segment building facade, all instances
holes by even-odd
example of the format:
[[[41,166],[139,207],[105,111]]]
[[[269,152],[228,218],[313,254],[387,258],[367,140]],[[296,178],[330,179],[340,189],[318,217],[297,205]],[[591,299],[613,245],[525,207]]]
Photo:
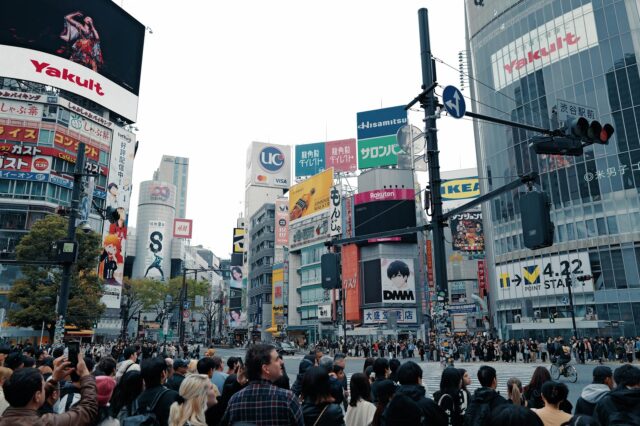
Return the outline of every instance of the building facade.
[[[607,145],[586,146],[582,157],[533,156],[528,149],[533,133],[499,125],[475,124],[476,148],[482,193],[494,190],[524,173],[537,170],[541,177],[536,189],[549,194],[555,231],[553,246],[532,252],[523,246],[519,200],[526,187],[506,193],[483,205],[490,283],[490,293],[495,331],[503,337],[537,337],[574,334],[569,306],[573,298],[578,335],[635,336],[640,334],[640,150],[639,127],[640,77],[637,64],[639,20],[638,2],[619,0],[552,0],[530,1],[496,0],[483,7],[467,0],[466,9],[468,47],[471,65],[469,70],[474,112],[545,128],[553,128],[572,117],[581,116],[614,125],[615,133]],[[572,282],[572,296],[567,289]]]
[[[275,220],[275,205],[267,202],[250,217],[249,265],[248,286],[248,320],[261,331],[261,340],[269,340],[270,335],[267,330],[271,325],[272,287],[272,270],[274,262]]]
[[[188,189],[189,158],[163,155],[159,168],[154,173],[153,179],[159,181],[169,182],[176,186],[176,218],[186,218],[186,213]]]

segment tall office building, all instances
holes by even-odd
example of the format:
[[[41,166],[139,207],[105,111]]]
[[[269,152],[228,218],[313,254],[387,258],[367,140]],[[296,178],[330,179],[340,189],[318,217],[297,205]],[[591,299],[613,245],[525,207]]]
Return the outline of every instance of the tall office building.
[[[186,218],[187,197],[188,189],[188,178],[189,160],[188,158],[163,155],[159,168],[154,173],[153,179],[157,181],[169,182],[176,186],[177,193],[176,200],[176,218]]]
[[[541,182],[535,186],[550,195],[552,220],[555,224],[555,238],[551,247],[534,251],[526,249],[523,244],[519,202],[525,187],[504,194],[483,205],[486,247],[489,269],[493,324],[503,338],[574,334],[569,306],[572,296],[578,335],[636,336],[640,331],[640,196],[640,76],[637,63],[640,46],[635,35],[640,23],[638,2],[632,1],[596,0],[548,0],[532,1],[498,0],[482,4],[466,0],[467,40],[470,57],[470,81],[475,112],[545,128],[553,127],[577,116],[612,124],[616,130],[608,145],[589,145],[579,157],[531,155],[528,146],[534,133],[499,125],[475,122],[478,169],[483,193],[496,189],[520,175],[538,169]],[[567,289],[572,281],[572,295]]]

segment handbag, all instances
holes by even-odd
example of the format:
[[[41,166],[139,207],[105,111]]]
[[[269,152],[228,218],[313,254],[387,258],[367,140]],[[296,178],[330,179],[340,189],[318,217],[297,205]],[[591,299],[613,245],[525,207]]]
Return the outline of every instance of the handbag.
[[[328,403],[323,409],[318,417],[314,423],[313,426],[317,426],[318,423],[320,419],[329,405]]]

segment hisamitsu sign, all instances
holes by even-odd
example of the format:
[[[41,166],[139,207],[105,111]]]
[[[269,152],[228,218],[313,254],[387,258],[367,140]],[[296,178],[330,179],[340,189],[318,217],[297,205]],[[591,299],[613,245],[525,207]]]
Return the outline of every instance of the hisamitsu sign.
[[[401,152],[397,143],[396,134],[399,128],[408,123],[407,112],[402,105],[388,108],[361,112],[357,113],[358,157],[358,167],[362,169],[397,164],[397,154]]]

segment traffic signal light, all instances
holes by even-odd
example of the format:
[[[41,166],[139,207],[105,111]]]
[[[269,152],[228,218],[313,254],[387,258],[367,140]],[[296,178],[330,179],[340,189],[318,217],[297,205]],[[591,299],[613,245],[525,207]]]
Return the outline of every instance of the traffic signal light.
[[[323,289],[332,289],[341,288],[340,275],[340,255],[337,253],[326,253],[321,256],[321,284]]]
[[[530,145],[536,154],[564,155],[571,156],[579,156],[583,155],[583,148],[581,140],[564,137],[557,137],[543,136],[541,137],[533,137]]]
[[[551,246],[553,242],[554,230],[554,225],[550,217],[550,203],[547,195],[542,192],[530,191],[520,195],[520,208],[523,232],[523,238],[525,247],[533,250]]]
[[[590,144],[596,143],[601,144],[608,144],[609,140],[614,132],[613,125],[606,123],[603,125],[596,120],[589,122],[585,117],[578,117],[568,120],[565,127],[565,131],[568,133],[567,136],[572,136]]]

